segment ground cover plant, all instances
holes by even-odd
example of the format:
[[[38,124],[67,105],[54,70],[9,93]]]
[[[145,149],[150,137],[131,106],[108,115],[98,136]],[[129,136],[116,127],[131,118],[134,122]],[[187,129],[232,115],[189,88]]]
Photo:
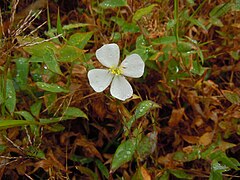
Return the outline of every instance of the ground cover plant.
[[[240,88],[240,0],[234,0],[170,0],[145,0],[141,1],[123,0],[71,0],[1,0],[0,33],[1,38],[0,45],[0,175],[0,179],[125,179],[142,180],[157,179],[161,180],[174,179],[238,179],[240,175]]]

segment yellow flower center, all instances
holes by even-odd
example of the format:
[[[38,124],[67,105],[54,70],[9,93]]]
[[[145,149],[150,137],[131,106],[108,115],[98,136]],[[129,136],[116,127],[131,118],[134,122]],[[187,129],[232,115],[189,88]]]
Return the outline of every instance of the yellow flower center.
[[[111,67],[109,70],[112,74],[117,75],[121,75],[122,73],[122,68],[120,67]]]

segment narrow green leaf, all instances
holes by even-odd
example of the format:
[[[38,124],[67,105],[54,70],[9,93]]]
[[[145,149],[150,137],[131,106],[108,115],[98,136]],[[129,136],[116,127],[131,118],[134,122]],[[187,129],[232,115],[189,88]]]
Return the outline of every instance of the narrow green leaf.
[[[126,124],[125,130],[127,131],[130,130],[131,127],[134,122],[141,117],[147,114],[151,109],[160,108],[160,106],[154,102],[149,100],[145,100],[145,101],[140,102],[137,107],[135,111],[135,113]]]
[[[109,177],[109,173],[107,168],[106,167],[100,160],[96,159],[95,162],[98,168],[104,176],[107,180]]]
[[[62,87],[57,85],[58,84],[50,84],[43,82],[36,82],[36,83],[39,88],[44,90],[47,91],[55,93],[61,93],[59,92],[68,93],[69,91]]]
[[[28,79],[29,67],[28,59],[24,58],[19,58],[15,61],[16,65],[16,81],[19,86],[21,90],[26,90],[28,86],[27,87],[28,81],[27,83]]]
[[[13,127],[22,126],[34,124],[36,124],[35,122],[23,120],[0,120],[0,129],[5,129]]]
[[[127,162],[131,160],[132,160],[134,153],[136,149],[136,139],[128,139],[120,144],[117,149],[113,157],[112,163],[111,166],[111,171],[113,172],[121,166]]]
[[[215,18],[213,19],[217,18],[215,19],[219,18],[224,15],[232,8],[234,4],[230,2],[226,2],[228,3],[224,3],[216,6],[211,10],[209,14],[210,16],[210,18]]]
[[[60,12],[58,7],[57,21],[57,34],[62,34],[63,32],[61,21]]]
[[[83,27],[92,26],[92,24],[80,23],[76,23],[72,24],[68,24],[63,26],[63,30],[71,30],[77,28]]]
[[[127,6],[127,0],[104,0],[103,2],[99,4],[99,6],[106,9],[107,8],[113,8]]]
[[[7,79],[6,86],[6,96],[5,105],[9,112],[12,113],[14,112],[16,104],[16,94],[15,89],[13,83],[13,81],[9,79]]]
[[[149,6],[144,8],[139,9],[134,13],[133,18],[133,22],[136,22],[142,18],[142,16],[149,14],[150,14],[153,9],[156,5],[157,4],[153,4]]]
[[[69,107],[64,111],[63,115],[64,113],[64,116],[73,117],[73,118],[82,117],[88,119],[87,115],[81,110],[79,108],[73,107]]]
[[[156,39],[151,42],[156,45],[161,44],[169,44],[176,43],[176,37],[174,36],[163,36],[165,37],[161,37]],[[179,40],[184,40],[180,38]]]
[[[171,169],[168,171],[176,177],[180,179],[193,179],[193,177],[191,175],[187,174],[182,170],[172,169]]]
[[[95,173],[90,169],[86,167],[82,166],[76,166],[76,169],[80,171],[81,173],[86,175],[86,176],[90,178],[88,179],[94,180],[98,180],[98,177],[96,173]]]
[[[71,36],[70,37],[67,43],[70,45],[75,46],[81,49],[85,49],[84,48],[87,44],[88,42],[91,38],[93,34],[93,32],[86,32],[84,33],[76,33]]]

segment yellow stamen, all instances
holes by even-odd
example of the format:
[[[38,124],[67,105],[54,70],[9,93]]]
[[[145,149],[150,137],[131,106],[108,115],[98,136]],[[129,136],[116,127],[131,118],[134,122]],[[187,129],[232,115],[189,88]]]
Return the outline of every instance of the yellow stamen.
[[[122,73],[122,68],[120,67],[112,67],[109,69],[112,74],[117,75],[121,75]]]

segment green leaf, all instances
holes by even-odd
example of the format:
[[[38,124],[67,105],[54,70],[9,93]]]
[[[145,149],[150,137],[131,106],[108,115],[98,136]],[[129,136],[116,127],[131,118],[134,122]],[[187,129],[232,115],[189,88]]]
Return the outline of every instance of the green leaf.
[[[83,27],[92,26],[92,24],[80,23],[76,23],[72,24],[68,24],[63,26],[63,30],[71,30],[77,28]]]
[[[17,111],[13,113],[23,116],[25,120],[30,121],[35,121],[35,119],[29,112],[25,111]]]
[[[57,50],[56,45],[51,42],[43,42],[42,43],[29,46],[22,48],[26,51],[33,56],[42,57],[43,57],[44,53],[45,55],[46,49],[52,49],[55,53]],[[34,40],[28,40],[33,43],[32,41]],[[41,40],[43,41],[43,39]],[[39,39],[38,41],[40,41]]]
[[[81,49],[82,49],[86,46],[88,42],[91,38],[93,34],[93,32],[87,32],[83,33],[76,33],[70,36],[70,37],[67,43],[70,45],[75,46]]]
[[[45,155],[43,151],[42,150],[38,148],[33,146],[30,146],[25,150],[27,155],[33,157],[41,159],[45,159]]]
[[[36,122],[35,121],[35,119],[29,112],[25,111],[18,111],[14,113],[22,116],[23,116],[26,121]],[[31,131],[34,135],[39,136],[38,126],[36,125],[30,125]]]
[[[81,173],[86,175],[88,178],[86,179],[97,180],[98,180],[98,177],[96,173],[95,173],[90,169],[86,167],[82,166],[75,166],[75,168],[81,172]]]
[[[138,156],[142,159],[151,154],[152,154],[156,147],[157,143],[157,132],[153,132],[149,133],[146,137],[145,135],[140,142],[138,144],[137,150]]]
[[[36,124],[36,122],[29,121],[23,120],[1,120],[0,118],[0,129],[5,129],[13,127],[22,126],[34,124]]]
[[[74,154],[69,158],[73,161],[76,162],[78,162],[83,165],[85,164],[89,164],[89,163],[93,162],[93,158],[89,158],[84,156],[81,156]]]
[[[168,171],[176,177],[180,179],[193,179],[193,177],[191,175],[187,174],[182,170],[171,169]]]
[[[127,23],[124,19],[120,18],[113,16],[115,17],[111,17],[111,20],[115,22],[122,30],[122,31],[126,33],[126,32],[135,33],[140,31],[138,26],[134,23]],[[115,33],[116,35],[116,32]]]
[[[135,111],[135,113],[126,124],[125,128],[125,132],[126,131],[130,130],[131,127],[134,122],[141,117],[147,114],[151,109],[160,108],[160,106],[154,102],[149,100],[145,100],[145,101],[140,102],[137,107]]]
[[[27,87],[28,82],[26,81],[28,81],[29,65],[28,61],[29,61],[28,59],[24,58],[19,58],[15,61],[16,65],[16,81],[19,86],[21,90],[26,90],[28,86]]]
[[[63,62],[72,62],[79,58],[79,59],[84,55],[84,51],[74,46],[66,45],[62,47],[59,51],[58,61]]]
[[[228,167],[233,169],[238,170],[240,166],[240,164],[236,159],[227,157],[226,153],[219,150],[220,151],[217,151],[211,154],[210,157],[213,160],[215,160],[222,163],[222,164],[227,166]]]
[[[117,149],[113,157],[112,163],[111,166],[111,172],[113,172],[121,166],[127,162],[131,160],[132,160],[134,153],[136,149],[136,139],[128,139],[120,144]]]
[[[13,83],[13,81],[9,79],[7,79],[6,86],[6,96],[5,105],[9,112],[12,113],[14,112],[16,104],[16,94],[15,89]]]
[[[55,93],[61,93],[59,92],[68,93],[69,91],[62,87],[57,85],[58,84],[50,84],[43,82],[36,82],[36,83],[39,88],[44,90],[47,91]]]
[[[199,62],[195,61],[193,61],[193,66],[191,70],[192,73],[196,74],[201,76],[205,71],[205,67],[204,69]]]
[[[107,168],[106,167],[100,160],[96,159],[95,162],[98,168],[104,176],[107,180],[109,177],[109,173]]]
[[[163,175],[161,176],[159,180],[169,180],[169,171],[164,171]]]
[[[222,180],[222,173],[226,171],[230,170],[227,166],[223,165],[221,165],[218,161],[214,159],[212,162],[211,167],[211,171],[209,180],[217,180],[215,179],[220,180]]]
[[[73,118],[82,117],[88,119],[87,115],[81,110],[79,108],[73,107],[69,107],[64,111],[63,115],[64,113],[64,116],[72,117]]]
[[[158,38],[157,38],[152,41],[152,43],[156,45],[163,44],[169,44],[176,43],[176,37],[174,36],[166,36]],[[184,40],[180,38],[179,40]]]
[[[51,49],[46,48],[42,53],[43,53],[43,56],[44,62],[49,70],[60,75],[63,75],[61,71],[58,63],[53,50]]]
[[[228,3],[224,3],[216,6],[211,10],[209,14],[211,16],[209,17],[215,19],[219,18],[224,15],[232,8],[234,4],[230,2],[226,2]]]
[[[99,6],[106,9],[107,8],[113,8],[127,6],[127,0],[104,0],[103,2],[99,4]]]
[[[149,6],[144,8],[139,9],[134,13],[133,18],[133,22],[136,22],[142,18],[142,16],[150,14],[153,9],[157,4],[153,4]]]
[[[179,52],[184,53],[188,53],[192,51],[193,49],[193,45],[191,43],[187,42],[179,42],[177,47]]]
[[[57,21],[57,34],[62,34],[63,32],[61,21],[60,12],[59,13],[59,9],[58,7]]]
[[[240,104],[240,95],[234,92],[226,90],[222,90],[222,92],[226,99],[232,103],[233,104]]]
[[[39,117],[39,114],[42,106],[42,102],[43,101],[39,100],[37,101],[32,105],[30,107],[31,112],[35,117]]]

